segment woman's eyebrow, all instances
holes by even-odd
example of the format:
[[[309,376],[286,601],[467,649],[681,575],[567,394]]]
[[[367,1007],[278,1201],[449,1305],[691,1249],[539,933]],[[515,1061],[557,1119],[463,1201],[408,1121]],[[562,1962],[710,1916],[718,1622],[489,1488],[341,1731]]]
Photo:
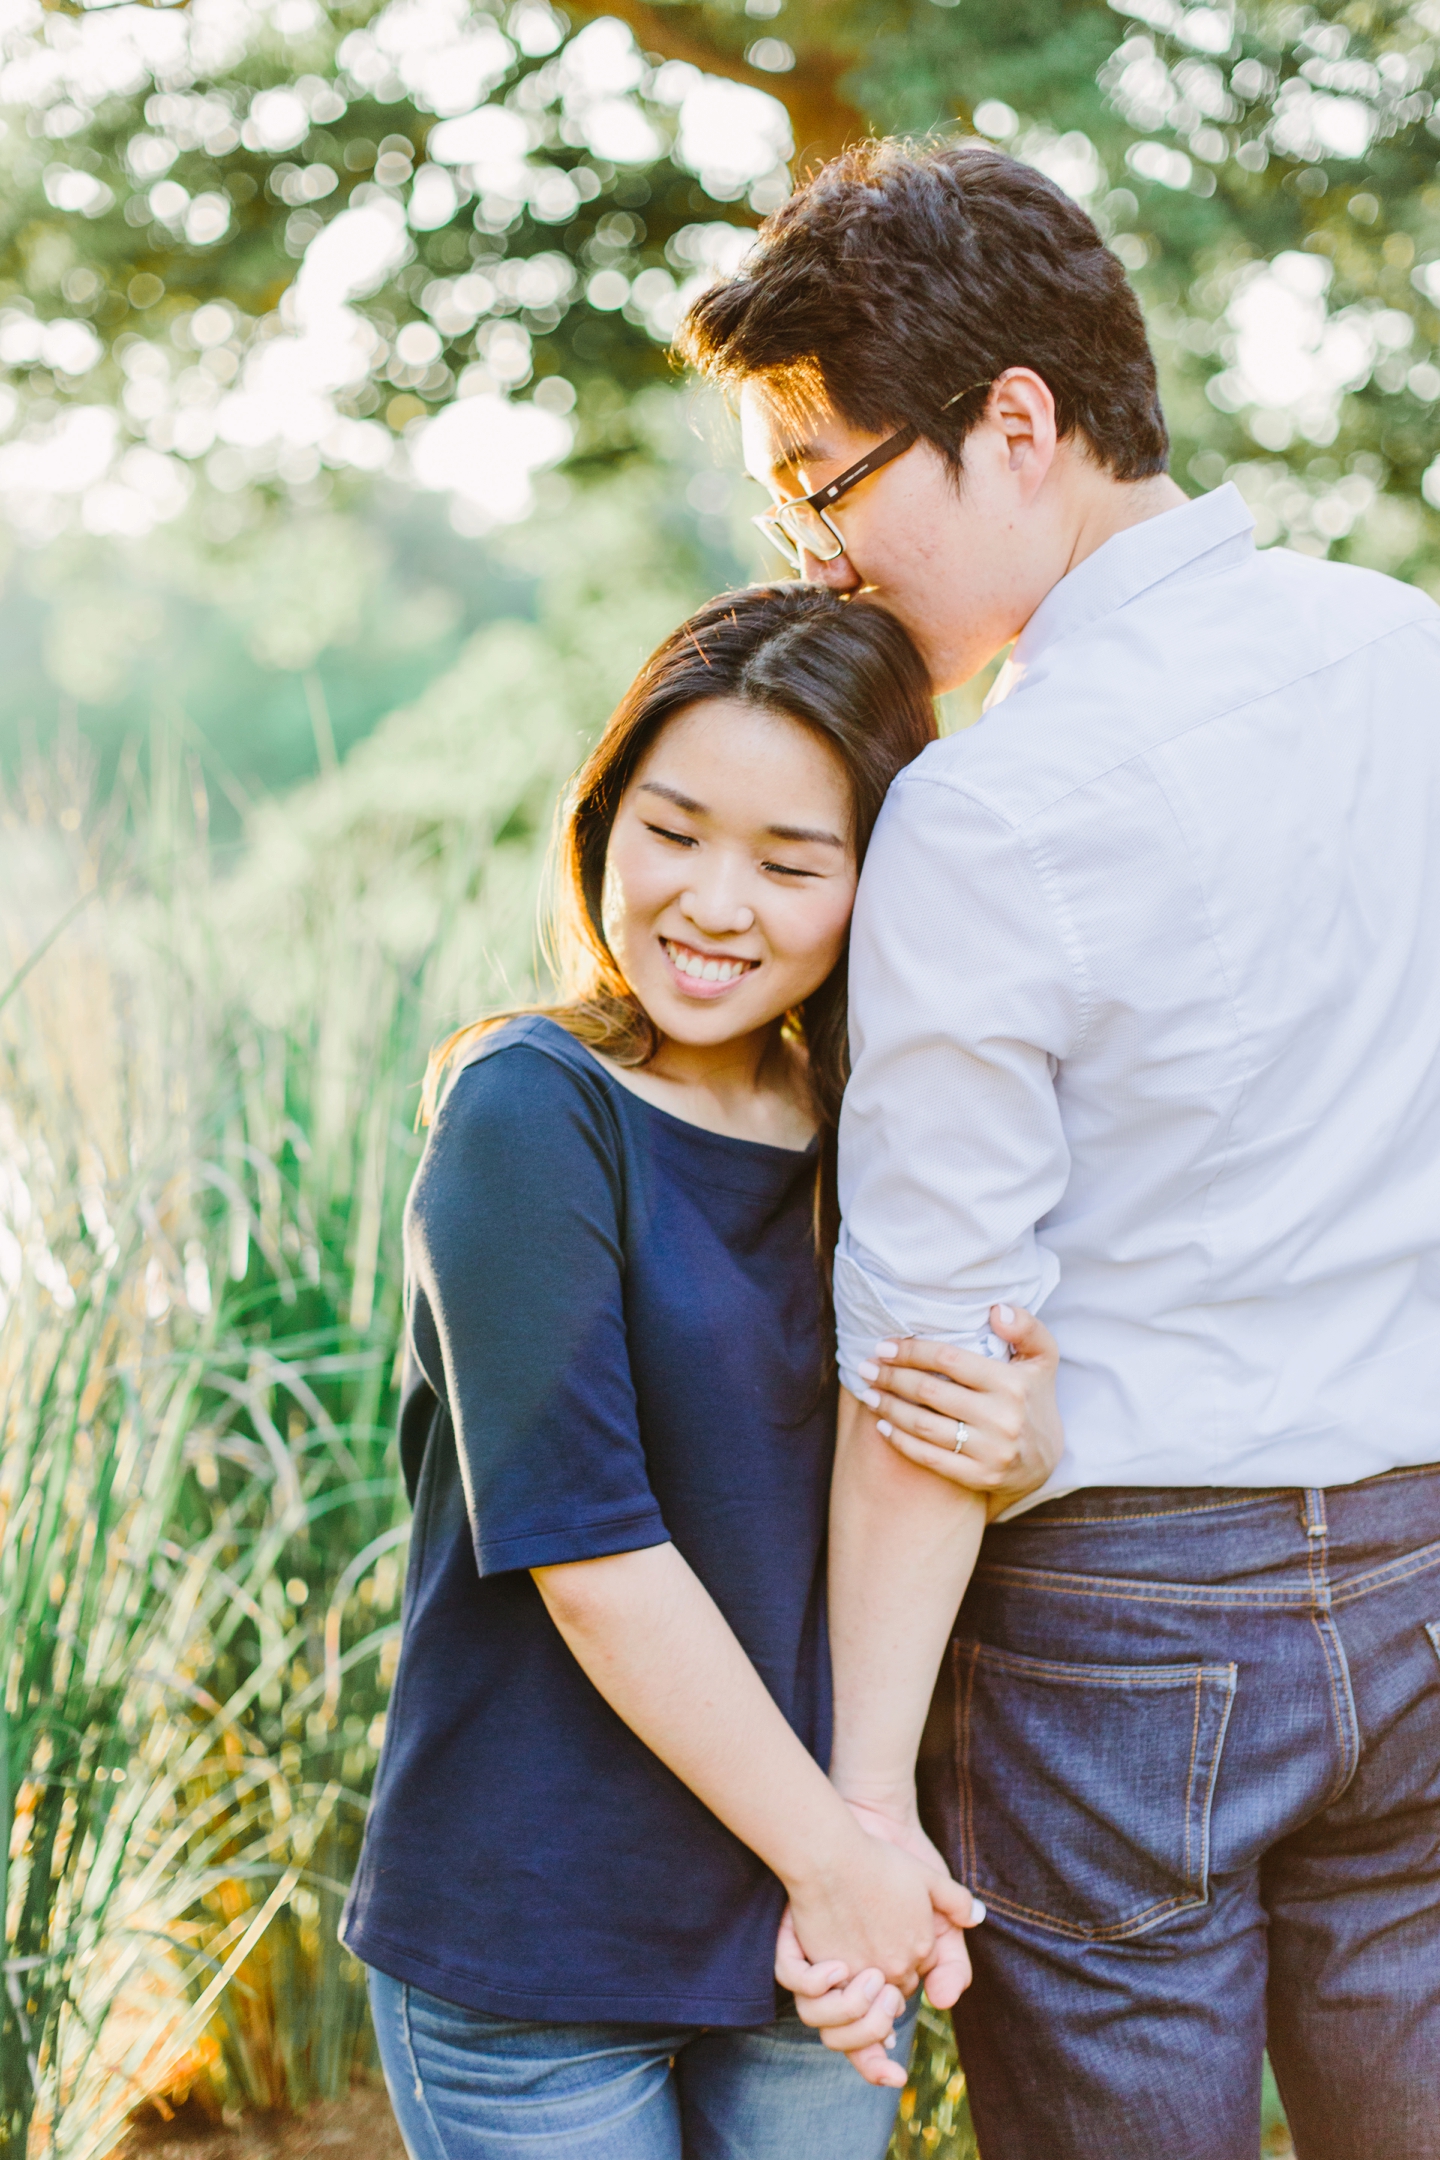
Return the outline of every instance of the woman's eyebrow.
[[[799,842],[824,844],[843,849],[847,843],[838,836],[826,830],[806,828],[786,825],[772,824],[765,829],[770,837]]]
[[[653,792],[688,813],[695,815],[707,815],[706,806],[689,797],[679,790],[661,783],[647,781],[640,784],[639,792]]]

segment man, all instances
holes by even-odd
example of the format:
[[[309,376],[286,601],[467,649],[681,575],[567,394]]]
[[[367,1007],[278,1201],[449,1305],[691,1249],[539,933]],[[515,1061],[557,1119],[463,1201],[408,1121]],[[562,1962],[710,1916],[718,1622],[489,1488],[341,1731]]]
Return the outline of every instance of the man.
[[[989,1911],[955,2023],[982,2150],[994,2160],[1255,2160],[1266,2037],[1301,2160],[1438,2160],[1440,2148],[1440,975],[1440,614],[1420,592],[1365,572],[1254,548],[1250,516],[1232,486],[1191,502],[1174,483],[1139,306],[1087,217],[1037,173],[978,144],[916,154],[873,143],[825,168],[769,223],[747,265],[696,303],[685,336],[692,360],[740,392],[749,466],[776,498],[768,522],[806,576],[879,597],[912,631],[943,691],[1016,642],[981,724],[930,749],[894,787],[868,856],[852,937],[852,1076],[843,1122],[836,1297],[845,1401],[833,1507],[838,1783],[907,1831],[914,1749],[938,1672],[920,1773],[927,1826]],[[991,1351],[994,1306],[1041,1307],[1058,1341],[1065,1453],[1044,1489],[989,1528],[951,1641],[974,1519],[962,1418],[904,1459],[875,1432],[885,1395],[916,1390],[876,1341],[920,1334],[955,1344],[957,1377]]]

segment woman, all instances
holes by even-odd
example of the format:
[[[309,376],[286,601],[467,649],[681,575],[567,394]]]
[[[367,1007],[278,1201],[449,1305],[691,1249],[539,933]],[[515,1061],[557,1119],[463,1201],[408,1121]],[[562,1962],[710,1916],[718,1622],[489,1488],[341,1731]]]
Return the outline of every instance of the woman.
[[[823,1549],[835,1406],[821,1265],[834,1240],[834,1133],[845,1073],[844,949],[858,869],[889,782],[934,734],[923,665],[896,621],[877,609],[795,583],[713,602],[663,645],[639,675],[579,778],[565,832],[564,1001],[459,1032],[431,1061],[431,1136],[406,1211],[408,1347],[400,1446],[416,1514],[399,1664],[376,1792],[343,1935],[370,1970],[376,2030],[395,2108],[414,2160],[560,2160],[878,2160],[886,2148],[914,2014],[901,2019],[895,2058],[873,2049],[868,2082],[777,2005],[772,1961],[786,1899],[819,1987],[854,1975],[881,2028],[904,2009],[883,1971],[917,1976],[972,1916],[965,1891],[861,1827],[829,1783]]]

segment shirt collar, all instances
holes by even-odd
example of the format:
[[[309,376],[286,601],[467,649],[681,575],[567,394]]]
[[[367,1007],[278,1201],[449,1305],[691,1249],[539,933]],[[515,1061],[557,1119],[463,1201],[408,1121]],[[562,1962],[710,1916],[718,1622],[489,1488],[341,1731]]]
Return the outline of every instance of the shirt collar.
[[[1205,557],[1230,543],[1235,554],[1253,547],[1254,518],[1237,488],[1228,482],[1208,494],[1116,534],[1053,586],[1024,628],[984,703],[987,712],[1011,694],[1043,653],[1064,638],[1117,611],[1159,583],[1192,570]]]

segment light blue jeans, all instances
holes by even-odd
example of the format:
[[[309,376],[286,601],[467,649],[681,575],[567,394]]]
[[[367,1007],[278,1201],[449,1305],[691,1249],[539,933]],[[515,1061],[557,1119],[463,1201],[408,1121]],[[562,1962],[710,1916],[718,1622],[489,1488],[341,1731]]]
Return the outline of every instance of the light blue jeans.
[[[883,2160],[897,2111],[897,2091],[871,2086],[794,2017],[747,2029],[521,2022],[455,2006],[370,1968],[368,1980],[373,2019],[390,2096],[411,2160],[724,2160]],[[908,2063],[919,2003],[917,1992],[897,2028],[896,2060]]]

